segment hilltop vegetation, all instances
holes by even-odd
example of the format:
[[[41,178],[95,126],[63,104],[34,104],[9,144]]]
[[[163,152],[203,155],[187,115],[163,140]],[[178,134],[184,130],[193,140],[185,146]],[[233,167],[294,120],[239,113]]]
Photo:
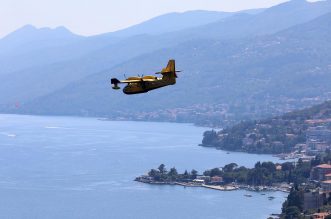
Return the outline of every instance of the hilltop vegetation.
[[[204,133],[203,145],[214,147],[226,150],[237,151],[243,151],[253,153],[274,153],[278,154],[293,151],[296,144],[302,143],[306,143],[306,132],[308,128],[313,125],[328,123],[326,120],[331,118],[331,101],[329,101],[324,103],[307,109],[296,111],[280,116],[268,119],[242,122],[231,127],[218,132],[214,131],[208,131]],[[315,120],[317,123],[312,124],[308,123],[308,120]]]

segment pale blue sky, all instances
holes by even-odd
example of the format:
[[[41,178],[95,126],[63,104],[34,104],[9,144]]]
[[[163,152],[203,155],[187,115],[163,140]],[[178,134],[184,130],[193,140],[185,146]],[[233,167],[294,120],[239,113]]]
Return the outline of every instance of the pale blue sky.
[[[267,7],[286,1],[287,0],[192,0],[141,0],[137,1],[129,0],[0,0],[0,38],[12,31],[26,24],[31,24],[40,27],[48,27],[65,26],[75,33],[83,35],[91,35],[118,30],[149,19],[156,16],[170,12],[181,12],[191,10],[195,10],[236,11],[245,9]]]

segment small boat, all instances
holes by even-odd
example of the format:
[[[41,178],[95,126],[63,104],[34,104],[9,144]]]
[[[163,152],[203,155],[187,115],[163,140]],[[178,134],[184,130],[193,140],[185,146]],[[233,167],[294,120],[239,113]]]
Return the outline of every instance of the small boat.
[[[276,198],[272,196],[271,196],[267,198],[270,200],[272,200]]]
[[[252,195],[248,194],[243,195],[247,197],[252,197]]]

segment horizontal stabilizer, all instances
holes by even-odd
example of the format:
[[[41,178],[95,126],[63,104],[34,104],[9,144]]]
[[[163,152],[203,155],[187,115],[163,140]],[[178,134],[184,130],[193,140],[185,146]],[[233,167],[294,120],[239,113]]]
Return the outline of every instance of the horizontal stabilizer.
[[[112,78],[111,80],[111,84],[117,84],[121,82],[116,78]]]

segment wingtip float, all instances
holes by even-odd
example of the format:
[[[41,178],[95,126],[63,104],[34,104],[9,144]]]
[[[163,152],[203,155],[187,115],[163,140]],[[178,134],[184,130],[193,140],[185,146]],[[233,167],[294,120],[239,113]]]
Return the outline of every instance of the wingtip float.
[[[121,89],[118,85],[122,83],[128,84],[123,88],[123,93],[130,95],[134,94],[145,93],[151,90],[157,89],[163,87],[176,84],[177,72],[181,72],[180,71],[176,71],[175,64],[175,60],[169,60],[168,64],[166,68],[163,68],[161,72],[157,72],[154,74],[162,74],[162,77],[150,76],[152,75],[140,77],[136,76],[134,77],[130,77],[124,80],[119,80],[116,78],[112,78],[111,81],[112,87],[115,91]]]

